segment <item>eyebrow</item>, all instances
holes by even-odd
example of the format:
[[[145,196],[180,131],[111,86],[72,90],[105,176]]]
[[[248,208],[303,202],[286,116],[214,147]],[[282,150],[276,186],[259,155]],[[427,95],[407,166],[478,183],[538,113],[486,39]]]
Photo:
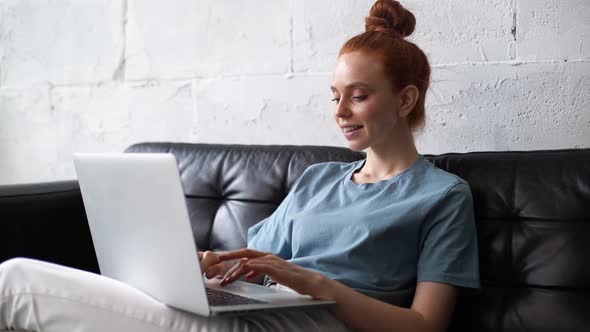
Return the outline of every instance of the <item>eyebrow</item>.
[[[357,81],[358,82],[353,82],[345,86],[345,90],[346,89],[357,87],[360,87],[369,88],[369,85],[363,82]],[[333,91],[337,89],[333,86],[330,86],[330,89]]]

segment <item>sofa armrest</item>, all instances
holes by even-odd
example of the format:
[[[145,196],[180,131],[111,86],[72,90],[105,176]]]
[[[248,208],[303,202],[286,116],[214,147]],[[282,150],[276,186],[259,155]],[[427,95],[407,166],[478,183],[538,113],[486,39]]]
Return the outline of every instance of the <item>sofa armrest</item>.
[[[15,257],[28,257],[61,264],[93,272],[98,272],[98,265],[77,180],[55,182],[13,185],[0,185],[0,262]]]

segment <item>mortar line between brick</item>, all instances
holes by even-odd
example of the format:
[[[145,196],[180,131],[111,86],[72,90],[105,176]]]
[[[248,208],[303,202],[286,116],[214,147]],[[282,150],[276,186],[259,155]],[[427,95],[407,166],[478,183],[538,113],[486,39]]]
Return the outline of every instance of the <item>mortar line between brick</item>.
[[[117,66],[113,74],[112,81],[125,81],[126,61],[126,54],[127,32],[128,10],[128,0],[122,0],[121,26],[121,34],[122,32],[121,41],[122,45],[121,46],[121,52]]]
[[[290,4],[289,23],[289,35],[290,51],[289,66],[289,70],[288,74],[293,74],[294,72],[294,38],[293,34],[294,26],[293,17],[294,5],[293,1],[295,1],[296,0],[291,0]]]
[[[49,105],[49,110],[52,115],[55,110],[55,107],[53,97],[54,90],[56,86],[50,83],[48,85],[47,93]]]
[[[512,34],[513,42],[509,44],[508,49],[508,56],[512,59],[510,60],[514,60],[518,59],[518,53],[517,30],[517,25],[518,21],[517,17],[518,11],[516,0],[512,0],[510,5],[512,12],[512,24],[510,32]]]
[[[163,83],[185,82],[189,81],[229,79],[236,78],[240,79],[255,78],[278,78],[285,79],[285,73],[270,73],[268,74],[247,74],[200,76],[172,77],[168,77],[158,78],[150,77],[127,80],[123,82],[110,80],[59,84],[52,84],[53,88],[85,87],[94,86],[98,86],[112,83],[119,84],[137,84],[154,82]],[[500,65],[504,64],[511,65],[541,64],[562,63],[566,64],[577,63],[590,63],[590,58],[581,58],[583,59],[553,60],[541,60],[519,61],[499,61],[477,62],[465,62],[449,63],[432,65],[431,68],[441,68],[461,66],[473,66]],[[305,71],[292,73],[292,77],[307,77],[331,75],[331,71],[322,72],[318,71],[311,72]],[[4,86],[2,88],[10,89],[12,87]]]
[[[513,20],[512,22],[511,33],[515,42],[517,41],[517,7],[516,0],[512,0],[511,6],[512,12],[512,16]]]
[[[481,62],[464,62],[444,63],[432,65],[433,68],[440,67],[457,66],[470,65],[474,66],[489,65],[505,64],[512,65],[536,64],[549,63],[564,63],[589,62],[590,58],[581,58],[579,59],[558,59],[536,60],[501,60]]]

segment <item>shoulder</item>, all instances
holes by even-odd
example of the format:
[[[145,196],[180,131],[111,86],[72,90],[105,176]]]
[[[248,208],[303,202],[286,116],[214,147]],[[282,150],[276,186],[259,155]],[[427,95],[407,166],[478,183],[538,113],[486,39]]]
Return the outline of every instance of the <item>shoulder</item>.
[[[473,200],[471,190],[469,183],[458,175],[448,172],[435,166],[429,162],[429,165],[424,173],[424,186],[429,187],[430,197],[430,203],[426,211],[427,218],[434,222],[441,221],[445,224],[454,225],[464,224],[467,222],[471,223],[473,218]]]
[[[471,189],[469,183],[457,175],[446,171],[435,166],[427,160],[427,166],[423,171],[420,181],[419,190],[424,194],[428,201],[428,214],[443,212],[448,209],[469,206],[473,204]]]
[[[471,194],[469,183],[459,176],[455,174],[446,171],[437,167],[428,161],[427,160],[428,165],[425,170],[423,176],[424,185],[430,188],[435,193],[439,195],[441,199],[453,193]]]

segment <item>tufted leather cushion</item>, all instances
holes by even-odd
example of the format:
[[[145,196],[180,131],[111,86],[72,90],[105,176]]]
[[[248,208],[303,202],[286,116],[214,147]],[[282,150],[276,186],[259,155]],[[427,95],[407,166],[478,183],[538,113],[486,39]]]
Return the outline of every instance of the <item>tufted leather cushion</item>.
[[[590,149],[578,150],[530,151],[526,152],[480,152],[464,154],[447,154],[431,158],[437,166],[460,176],[469,182],[473,192],[479,243],[480,269],[484,288],[480,296],[464,299],[460,302],[452,330],[474,331],[590,331],[590,320],[587,316],[590,311],[590,267],[585,260],[590,257]]]
[[[201,250],[227,250],[245,247],[247,242],[246,235],[247,229],[272,213],[285,197],[294,183],[308,166],[315,163],[334,160],[348,162],[362,158],[364,154],[342,148],[277,146],[186,144],[145,143],[130,146],[125,152],[168,152],[174,154],[177,159],[197,247]]]
[[[483,289],[479,294],[460,298],[449,331],[590,331],[590,266],[585,262],[590,256],[590,149],[516,152],[477,152],[461,154],[426,155],[436,166],[458,175],[469,182],[473,193],[478,234],[480,265]],[[143,143],[129,147],[126,152],[172,152],[177,158],[197,245],[202,249],[225,250],[243,247],[246,243],[246,229],[269,215],[286,195],[294,182],[308,165],[329,160],[352,161],[365,156],[347,149],[330,147],[222,145],[165,143]],[[77,267],[95,270],[96,260],[91,245],[77,186],[69,183],[47,191],[43,186],[0,186],[0,229],[4,236],[0,244],[0,261],[13,256],[39,257]]]
[[[438,167],[458,175],[469,182],[473,193],[479,241],[481,277],[484,287],[479,295],[461,298],[450,331],[590,331],[590,321],[584,317],[590,312],[590,267],[585,261],[590,252],[590,149],[548,151],[451,153],[437,156],[425,155]],[[242,146],[154,143],[144,143],[129,147],[128,152],[172,152],[178,160],[197,244],[201,249],[222,250],[246,246],[246,229],[270,214],[286,195],[293,183],[308,165],[329,160],[351,161],[363,158],[364,154],[340,148],[283,146]]]

